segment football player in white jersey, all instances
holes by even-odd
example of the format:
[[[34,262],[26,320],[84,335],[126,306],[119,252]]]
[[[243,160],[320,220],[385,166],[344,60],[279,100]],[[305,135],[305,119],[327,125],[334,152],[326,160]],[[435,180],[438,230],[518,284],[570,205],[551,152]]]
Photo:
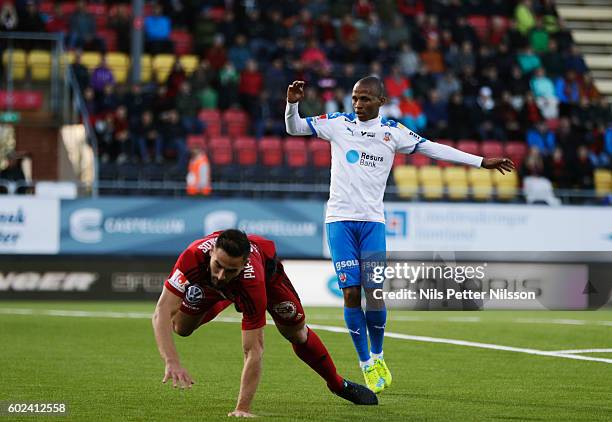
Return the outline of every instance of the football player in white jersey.
[[[391,385],[392,377],[383,357],[383,343],[386,320],[386,309],[383,301],[374,299],[368,292],[372,290],[363,268],[368,256],[384,257],[386,250],[383,198],[386,184],[396,152],[410,154],[417,152],[438,160],[444,160],[471,166],[510,172],[515,168],[513,162],[507,158],[485,158],[463,152],[454,148],[427,140],[397,122],[383,118],[379,114],[379,109],[386,101],[383,84],[378,77],[369,76],[359,80],[354,86],[352,93],[353,113],[331,113],[314,117],[300,118],[298,111],[298,102],[304,98],[304,81],[295,81],[288,86],[285,117],[286,129],[290,135],[312,135],[330,141],[332,157],[330,196],[328,201],[325,221],[327,238],[339,285],[343,292],[344,300],[344,318],[357,352],[366,383],[371,390],[377,393]],[[361,308],[361,292],[363,286],[366,293],[366,312]]]

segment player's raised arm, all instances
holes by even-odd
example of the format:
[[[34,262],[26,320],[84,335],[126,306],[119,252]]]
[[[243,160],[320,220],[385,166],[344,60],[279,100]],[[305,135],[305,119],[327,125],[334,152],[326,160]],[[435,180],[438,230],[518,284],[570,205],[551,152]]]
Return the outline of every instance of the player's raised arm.
[[[295,81],[289,85],[287,91],[287,102],[285,114],[285,118],[286,130],[288,134],[297,136],[302,135],[310,135],[314,133],[305,119],[299,117],[298,104],[304,97],[304,89],[305,81]]]
[[[194,382],[185,368],[181,367],[178,353],[173,341],[173,324],[172,317],[179,309],[181,302],[181,298],[168,290],[168,288],[164,287],[156,306],[152,321],[156,342],[161,356],[165,364],[165,373],[162,382],[165,383],[172,379],[173,387],[190,388]]]
[[[263,327],[255,329],[242,331],[242,340],[244,356],[244,364],[242,373],[240,390],[237,404],[235,410],[227,415],[229,416],[246,417],[255,416],[250,413],[251,405],[261,377],[264,345],[264,341]]]

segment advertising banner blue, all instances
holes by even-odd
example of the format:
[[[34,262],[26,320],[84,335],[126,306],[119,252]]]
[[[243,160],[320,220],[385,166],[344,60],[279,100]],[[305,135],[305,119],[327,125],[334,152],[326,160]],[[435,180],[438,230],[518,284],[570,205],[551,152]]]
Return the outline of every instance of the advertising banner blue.
[[[61,223],[60,254],[160,255],[177,255],[193,241],[213,231],[230,228],[237,228],[249,233],[261,235],[275,241],[280,257],[299,257],[318,258],[322,256],[323,234],[323,203],[316,201],[280,200],[200,199],[109,198],[66,200],[61,201]]]

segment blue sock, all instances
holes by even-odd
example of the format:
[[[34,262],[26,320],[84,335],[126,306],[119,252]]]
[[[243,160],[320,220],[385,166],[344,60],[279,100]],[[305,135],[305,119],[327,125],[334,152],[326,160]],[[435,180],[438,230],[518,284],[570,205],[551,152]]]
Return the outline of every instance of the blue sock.
[[[371,344],[371,353],[378,354],[382,353],[387,312],[385,308],[381,310],[369,310],[365,312],[365,314],[369,336]]]
[[[364,362],[370,359],[367,334],[366,319],[363,311],[361,307],[357,308],[352,308],[344,307],[344,318],[354,344],[354,346],[359,356],[360,361]]]

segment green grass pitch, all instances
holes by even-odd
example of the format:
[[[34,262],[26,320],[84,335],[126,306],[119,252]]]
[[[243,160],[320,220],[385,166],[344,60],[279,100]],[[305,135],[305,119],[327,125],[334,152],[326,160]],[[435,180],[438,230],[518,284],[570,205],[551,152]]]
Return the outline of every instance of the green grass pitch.
[[[69,420],[116,421],[227,420],[226,414],[234,408],[242,365],[239,323],[214,322],[200,328],[189,338],[175,338],[183,362],[197,382],[193,389],[184,392],[161,384],[163,366],[156,349],[150,321],[145,314],[152,311],[154,303],[0,302],[0,402],[66,402],[70,408]],[[321,379],[294,355],[289,345],[270,324],[265,331],[265,353],[264,372],[252,412],[269,420],[343,421],[348,420],[410,421],[452,420],[575,421],[612,420],[612,363],[579,360],[424,341],[388,338],[385,343],[385,357],[395,378],[392,387],[379,395],[380,406],[357,407],[330,394]],[[389,332],[549,351],[577,349],[612,349],[612,310],[591,312],[524,312],[511,311],[463,312],[424,312],[390,311]],[[355,381],[363,382],[348,334],[316,330],[330,351],[341,374]],[[309,308],[306,313],[310,324],[344,327],[341,309]],[[48,310],[84,311],[83,316],[50,316]],[[593,352],[580,355],[612,359],[612,352]],[[222,314],[226,317],[240,316],[232,311]],[[9,420],[33,420],[26,416]]]

